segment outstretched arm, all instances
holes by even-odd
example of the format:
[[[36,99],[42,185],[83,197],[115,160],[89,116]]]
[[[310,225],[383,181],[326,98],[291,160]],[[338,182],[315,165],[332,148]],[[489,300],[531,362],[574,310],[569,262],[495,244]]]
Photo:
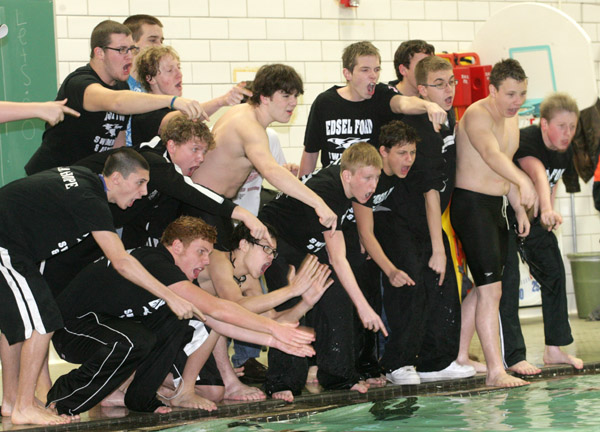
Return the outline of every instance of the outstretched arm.
[[[386,255],[374,234],[374,225],[373,210],[369,207],[353,202],[353,208],[356,220],[360,241],[363,246],[369,255],[386,275],[389,280],[391,285],[395,287],[400,287],[404,285],[414,285],[415,283],[405,272],[397,268]]]
[[[415,96],[395,95],[390,101],[390,107],[393,112],[399,114],[422,114],[427,113],[430,121],[433,125],[435,131],[439,132],[442,124],[446,122],[447,114],[437,103],[427,101]]]
[[[157,297],[163,299],[174,313],[181,319],[193,318],[194,315],[203,321],[207,318],[192,304],[175,293],[157,280],[132,256],[126,251],[120,239],[116,233],[108,231],[93,231],[92,235],[104,254],[119,274],[135,284],[145,289]]]
[[[330,262],[340,282],[348,294],[355,306],[357,310],[364,327],[375,332],[381,330],[384,335],[387,336],[387,332],[380,318],[371,307],[364,296],[356,280],[352,270],[346,258],[346,251],[344,238],[342,231],[337,231],[331,236],[324,236],[326,244],[327,251],[330,258]]]
[[[78,112],[66,106],[67,98],[61,101],[41,102],[16,102],[0,101],[0,123],[27,119],[32,118],[39,118],[47,122],[52,126],[56,125],[64,119],[64,115],[69,115],[79,117],[80,115]]]
[[[489,113],[483,108],[479,107],[468,113],[468,118],[463,118],[462,122],[470,142],[490,169],[517,186],[519,190],[521,204],[526,208],[534,208],[534,215],[537,215],[538,198],[532,183],[528,176],[515,165],[510,159],[516,150],[519,138],[518,125],[518,118],[507,119],[505,123],[505,133],[514,135],[508,139],[515,142],[508,144],[515,147],[509,156],[500,150],[499,142],[493,132],[493,123]]]
[[[270,310],[290,299],[294,297],[302,295],[311,285],[318,266],[318,261],[315,256],[310,255],[300,268],[297,274],[295,272],[291,275],[291,279],[289,285],[272,291],[268,293],[254,296],[244,296],[240,288],[233,278],[233,267],[225,252],[213,251],[211,258],[211,264],[206,269],[209,273],[213,286],[217,294],[220,298],[232,301],[255,313],[260,314]]]
[[[551,192],[545,167],[540,160],[532,156],[527,156],[518,160],[521,167],[532,180],[539,198],[540,206],[540,216],[542,224],[549,231],[558,227],[562,222],[562,216],[554,210],[554,194],[556,187]]]
[[[440,195],[437,190],[432,189],[425,193],[425,198],[427,222],[430,234],[432,249],[432,255],[428,263],[430,268],[440,275],[439,282],[439,287],[443,284],[446,268],[446,255],[443,240],[441,214]]]
[[[252,97],[252,92],[246,88],[246,82],[242,82],[233,86],[228,92],[221,96],[203,103],[201,104],[207,114],[211,115],[216,112],[221,108],[226,106],[230,106],[239,104],[243,100],[244,96]]]
[[[85,110],[93,112],[104,111],[110,111],[121,114],[139,114],[148,112],[163,108],[170,107],[173,102],[172,108],[180,111],[192,119],[209,120],[209,117],[204,110],[200,103],[194,100],[181,97],[178,97],[173,100],[173,96],[169,95],[157,95],[126,90],[111,90],[106,88],[99,84],[95,83],[87,86],[84,93],[84,97],[83,106]]]
[[[269,149],[268,138],[266,132],[257,124],[255,127],[249,128],[241,132],[245,153],[257,171],[270,183],[284,193],[293,197],[315,209],[321,224],[328,228],[333,232],[337,224],[337,216],[325,203],[323,199],[303,184],[289,171],[279,165],[273,157]]]
[[[216,319],[241,327],[260,332],[269,334],[281,341],[296,346],[300,346],[313,341],[315,337],[310,333],[294,327],[296,326],[284,326],[270,319],[253,313],[242,307],[236,303],[226,300],[214,297],[189,281],[182,281],[169,286],[173,291],[196,306],[199,310]]]

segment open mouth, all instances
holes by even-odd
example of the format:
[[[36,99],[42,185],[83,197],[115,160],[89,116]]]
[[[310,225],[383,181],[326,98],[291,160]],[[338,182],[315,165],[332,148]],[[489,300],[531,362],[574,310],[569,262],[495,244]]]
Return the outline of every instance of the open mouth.
[[[188,171],[187,176],[191,177],[194,172],[200,167],[198,166],[193,166],[188,169]]]
[[[451,106],[453,102],[453,97],[449,97],[445,99],[445,102],[447,106]]]
[[[129,75],[131,70],[132,64],[130,63],[123,66],[123,70],[124,74]]]
[[[193,271],[193,275],[194,279],[197,279],[199,275],[199,274],[205,269],[201,267],[199,268],[195,268]]]
[[[271,262],[268,262],[264,264],[261,268],[261,275],[265,273],[267,269],[271,266]]]
[[[374,83],[369,83],[367,87],[367,90],[370,95],[373,95],[374,93],[376,84]]]

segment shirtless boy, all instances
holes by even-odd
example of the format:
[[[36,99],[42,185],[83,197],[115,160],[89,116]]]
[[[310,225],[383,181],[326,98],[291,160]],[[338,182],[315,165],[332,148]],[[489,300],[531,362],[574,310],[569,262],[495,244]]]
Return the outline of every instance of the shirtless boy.
[[[499,62],[493,67],[490,79],[490,95],[470,106],[459,124],[457,135],[457,162],[456,185],[451,206],[451,217],[453,226],[462,243],[476,286],[463,301],[462,308],[461,340],[457,362],[467,365],[469,344],[475,328],[481,341],[487,366],[486,385],[502,387],[522,386],[529,383],[510,375],[505,371],[500,352],[498,314],[502,290],[501,283],[503,265],[505,261],[508,228],[503,209],[505,194],[515,210],[520,235],[526,236],[530,228],[525,209],[533,208],[534,215],[537,211],[537,195],[529,177],[511,161],[519,143],[518,110],[525,100],[527,92],[527,77],[517,60],[507,59]]]
[[[288,279],[288,284],[267,294],[246,297],[242,295],[241,285],[247,279],[258,279],[266,270],[278,255],[277,249],[269,245],[265,238],[254,238],[249,229],[241,222],[235,228],[232,235],[233,250],[225,254],[218,254],[211,258],[211,264],[199,274],[197,279],[201,288],[213,295],[235,302],[253,312],[265,315],[279,322],[298,322],[305,313],[312,308],[333,281],[328,279],[331,272],[327,265],[319,264],[315,256],[311,254],[297,271],[291,270]],[[226,339],[212,332],[199,350],[189,356],[182,373],[183,387],[177,390],[177,396],[172,402],[179,406],[206,408],[208,402],[204,398],[216,402],[223,399],[246,400],[257,400],[266,397],[259,389],[243,385],[237,378],[232,368],[227,355]],[[300,301],[294,306],[279,313],[272,309],[293,298],[302,296]],[[293,401],[292,391],[268,392],[273,398]],[[212,350],[220,378],[216,373],[213,361],[207,357]],[[271,231],[271,242],[276,243],[274,233]],[[201,369],[199,380],[195,379]]]
[[[304,92],[301,78],[293,68],[280,64],[263,65],[257,72],[253,84],[253,94],[248,103],[233,107],[217,121],[213,128],[216,144],[215,149],[208,153],[204,163],[192,176],[193,180],[229,198],[233,198],[254,167],[267,181],[284,193],[299,200],[313,208],[318,215],[320,223],[334,232],[336,224],[336,216],[320,197],[304,185],[286,169],[278,164],[270,153],[266,127],[274,121],[288,123],[297,104],[298,96]],[[223,227],[217,226],[221,238]]]

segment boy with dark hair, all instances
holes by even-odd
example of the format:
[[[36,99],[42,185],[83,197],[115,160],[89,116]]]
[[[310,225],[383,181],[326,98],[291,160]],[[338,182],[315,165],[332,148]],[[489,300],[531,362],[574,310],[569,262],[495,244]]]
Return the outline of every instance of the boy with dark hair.
[[[206,156],[206,161],[194,174],[192,180],[233,199],[253,168],[257,170],[273,186],[312,207],[325,227],[335,230],[336,216],[327,206],[322,199],[304,185],[292,174],[275,161],[270,151],[266,129],[268,125],[274,121],[288,123],[297,104],[298,95],[303,92],[302,82],[297,73],[289,66],[277,64],[263,65],[258,71],[253,82],[253,94],[254,102],[240,105],[232,108],[216,122],[213,128],[217,147]],[[217,249],[227,249],[231,226],[214,220],[218,228],[220,237],[223,241],[217,244]],[[276,82],[277,86],[270,86],[271,81]]]
[[[156,392],[171,368],[178,353],[190,339],[193,328],[188,326],[188,320],[180,321],[165,307],[163,301],[120,276],[108,259],[101,259],[85,268],[58,298],[57,302],[65,321],[65,328],[54,335],[53,342],[61,358],[83,365],[57,380],[48,395],[48,403],[56,406],[59,414],[77,414],[90,409],[108,395],[135,371],[135,375],[124,396],[125,405],[131,410],[147,412],[165,413],[171,411],[156,397]],[[216,230],[198,218],[180,217],[167,227],[157,248],[144,247],[131,251],[131,255],[140,261],[144,267],[173,291],[192,302],[207,317],[202,319],[212,328],[227,335],[282,348],[296,355],[312,354],[310,333],[279,325],[268,319],[251,313],[238,305],[209,295],[191,283],[209,263],[209,258],[216,235]],[[204,328],[195,327],[197,331],[207,332]]]
[[[325,389],[350,389],[363,393],[369,388],[360,378],[356,369],[354,338],[354,305],[365,328],[373,331],[386,333],[380,318],[367,302],[358,285],[346,256],[346,247],[341,227],[350,209],[350,201],[353,197],[360,202],[366,202],[374,193],[381,170],[381,159],[376,150],[368,143],[357,143],[344,152],[339,164],[333,164],[303,179],[307,187],[319,196],[337,214],[336,231],[332,233],[326,232],[315,216],[306,205],[288,195],[281,194],[274,200],[265,205],[259,213],[259,218],[275,227],[280,234],[278,245],[280,254],[266,273],[267,286],[271,289],[284,285],[288,264],[298,265],[308,253],[315,254],[321,262],[330,264],[335,272],[333,276],[334,282],[313,309],[312,316],[317,338],[315,345],[317,354],[318,380]],[[267,376],[267,392],[272,393],[290,390],[294,394],[299,394],[306,380],[307,363],[290,364],[291,359],[272,349],[269,353],[269,370]]]
[[[121,241],[115,232],[109,202],[124,210],[147,193],[146,187],[149,176],[147,162],[131,149],[120,149],[117,155],[107,160],[107,169],[100,176],[83,167],[59,167],[11,183],[0,189],[1,210],[0,247],[3,251],[1,284],[2,296],[0,319],[3,386],[2,414],[11,418],[13,424],[56,424],[68,421],[38,406],[34,399],[34,392],[52,333],[62,327],[62,318],[47,284],[40,273],[39,263],[74,246],[91,234],[98,245],[112,262],[118,272],[166,302],[179,317],[188,318],[198,311],[194,306],[174,293],[149,274],[138,261],[126,252]]]
[[[210,214],[216,214],[225,218],[234,218],[244,221],[256,236],[264,236],[266,232],[264,225],[251,213],[227,199],[202,186],[195,183],[189,177],[202,162],[207,151],[214,146],[213,136],[205,124],[180,115],[171,120],[165,129],[162,140],[158,137],[143,146],[140,150],[141,157],[148,163],[151,175],[148,185],[148,194],[133,205],[124,212],[111,205],[115,226],[123,228],[122,239],[127,248],[138,247],[144,245],[156,245],[167,225],[178,217],[182,203],[204,210]],[[44,276],[56,296],[83,267],[101,256],[101,252],[92,241],[84,241],[78,248],[48,260],[45,265]],[[85,166],[98,174],[114,150],[95,154],[76,163],[80,166]]]
[[[418,62],[428,56],[434,55],[435,51],[434,46],[423,40],[415,39],[402,42],[398,47],[394,56],[394,68],[396,73],[397,79],[389,82],[388,84],[396,88],[400,94],[408,96],[419,96],[419,92],[417,86],[417,82],[415,78],[415,69]]]
[[[322,167],[338,159],[345,149],[357,142],[369,142],[377,148],[377,142],[380,127],[388,121],[393,113],[416,114],[427,112],[435,128],[445,120],[446,113],[436,105],[417,98],[399,95],[384,84],[378,84],[381,67],[381,59],[378,49],[368,40],[351,44],[345,48],[342,56],[343,74],[346,81],[346,86],[334,86],[319,95],[312,105],[307,124],[299,176],[310,174],[316,167],[320,151]]]
[[[130,114],[146,112],[165,107],[175,107],[192,119],[209,118],[203,108],[197,101],[165,95],[151,95],[129,91],[129,87],[126,83],[132,64],[133,57],[140,49],[133,44],[130,30],[122,24],[107,19],[99,24],[93,30],[91,40],[91,58],[89,64],[79,68],[67,76],[57,93],[57,100],[67,99],[66,105],[82,114],[78,118],[68,117],[62,122],[54,126],[47,125],[41,145],[25,166],[25,171],[30,175],[48,168],[64,165],[69,165],[91,154],[125,145],[125,132]]]
[[[486,385],[505,387],[521,386],[529,383],[506,373],[500,351],[498,314],[502,288],[502,272],[506,257],[508,226],[503,210],[506,196],[516,213],[518,232],[522,236],[527,236],[530,227],[525,208],[533,208],[533,215],[537,214],[538,197],[530,178],[511,161],[518,147],[519,133],[517,114],[527,95],[527,78],[519,63],[513,59],[506,59],[494,64],[490,78],[489,95],[468,107],[460,123],[456,134],[457,154],[456,185],[451,204],[451,221],[465,252],[468,265],[476,285],[463,301],[460,347],[457,361],[462,365],[471,362],[468,356],[469,346],[476,326],[485,357],[487,370]],[[483,371],[480,365],[474,364],[477,371]]]
[[[504,360],[509,370],[525,375],[538,374],[540,369],[526,361],[526,349],[518,317],[519,295],[519,273],[517,249],[518,244],[523,259],[527,262],[531,273],[541,287],[545,342],[543,360],[546,365],[563,363],[570,364],[579,370],[584,366],[581,360],[562,351],[560,347],[573,343],[568,316],[565,272],[563,258],[555,235],[552,231],[562,224],[562,217],[554,208],[557,184],[572,160],[571,143],[577,128],[579,110],[574,99],[566,93],[554,93],[543,100],[540,106],[540,123],[520,130],[519,146],[513,160],[532,180],[540,200],[540,215],[532,221],[528,237],[518,239],[512,231],[509,236],[509,254],[503,275],[500,311]],[[509,222],[516,223],[513,212],[509,211]]]
[[[212,261],[210,266],[200,273],[197,280],[201,288],[213,295],[235,302],[252,312],[267,316],[281,322],[298,322],[306,312],[310,310],[333,281],[327,279],[331,272],[325,264],[319,264],[315,256],[311,255],[302,264],[296,273],[292,268],[285,284],[267,294],[247,297],[242,295],[241,286],[246,279],[258,279],[278,256],[278,250],[267,244],[266,239],[255,239],[244,224],[238,224],[232,233],[232,242],[235,246],[225,259],[220,253]],[[217,402],[224,398],[231,399],[255,400],[264,398],[264,394],[255,388],[242,386],[232,368],[227,355],[227,346],[225,338],[211,334],[210,338],[197,353],[192,354],[187,360],[181,374],[183,387],[173,391],[177,394],[173,402],[179,406],[196,407],[206,402],[204,398]],[[293,307],[277,312],[272,309],[289,300],[301,296],[302,300]],[[291,402],[294,398],[290,391],[269,392],[273,397]],[[274,243],[276,236],[271,229],[271,236]],[[212,351],[214,357],[207,360],[208,354]],[[215,369],[214,360],[219,373]]]

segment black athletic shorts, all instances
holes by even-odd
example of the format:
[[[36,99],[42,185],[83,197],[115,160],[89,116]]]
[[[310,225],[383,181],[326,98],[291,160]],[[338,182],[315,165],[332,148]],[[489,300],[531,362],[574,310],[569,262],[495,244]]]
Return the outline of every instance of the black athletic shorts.
[[[41,334],[50,333],[63,327],[62,316],[49,287],[39,270],[39,266],[30,258],[26,254],[20,253],[12,247],[10,251],[0,243],[0,330],[10,345],[20,342],[30,338],[34,329]]]
[[[503,269],[506,258],[506,250],[508,238],[508,228],[505,209],[505,200],[503,196],[491,196],[455,187],[452,198],[451,207],[451,223],[462,244],[466,257],[468,266],[475,281],[476,287],[501,281]]]

